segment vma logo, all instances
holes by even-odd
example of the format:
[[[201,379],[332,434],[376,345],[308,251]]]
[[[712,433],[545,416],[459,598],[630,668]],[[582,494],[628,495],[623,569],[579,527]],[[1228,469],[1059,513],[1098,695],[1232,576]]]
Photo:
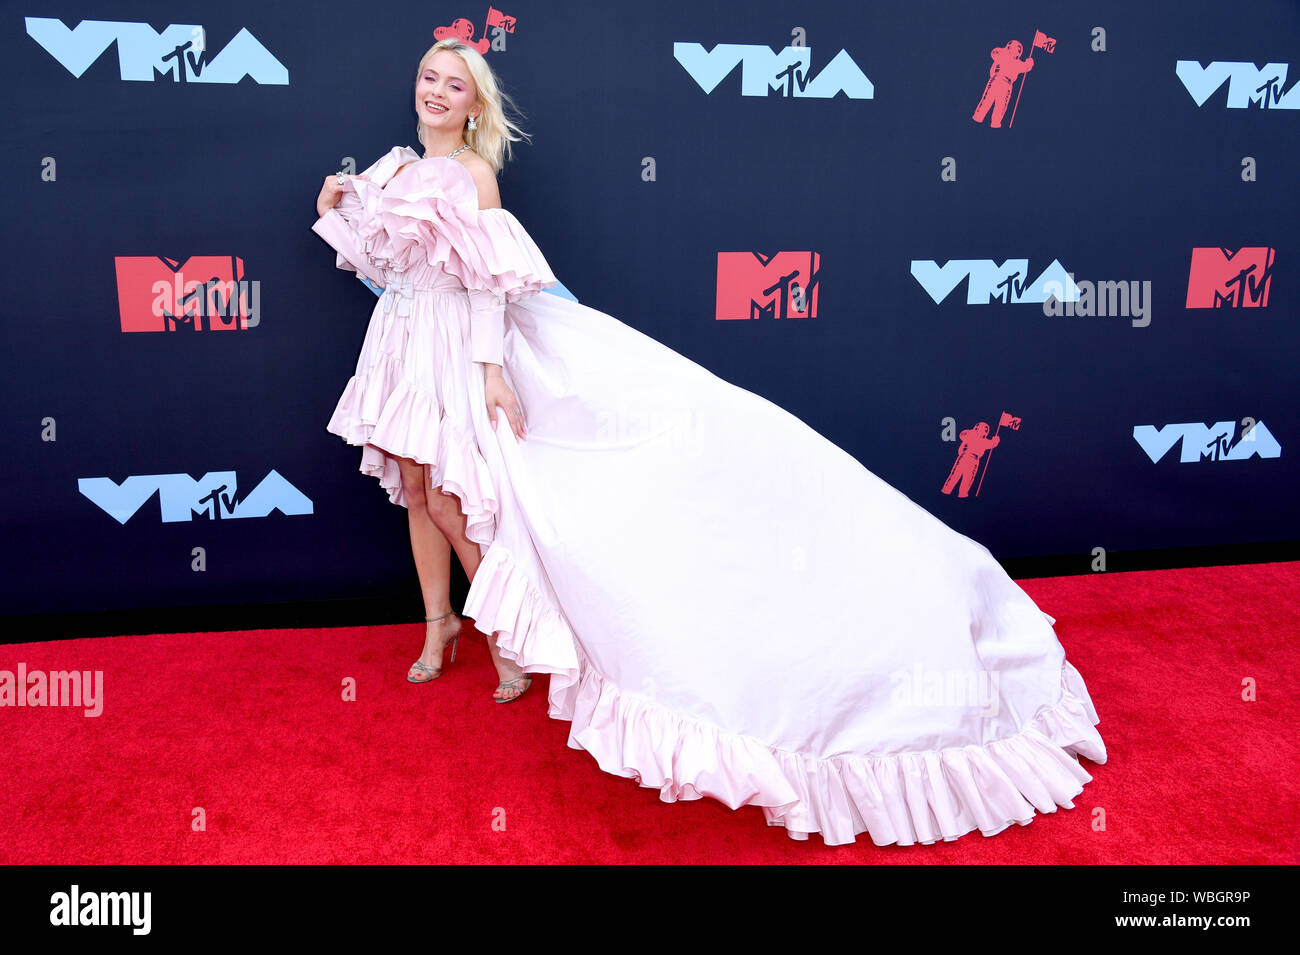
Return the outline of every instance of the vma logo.
[[[874,86],[845,50],[841,50],[815,77],[811,76],[811,48],[804,46],[788,46],[777,52],[764,45],[717,44],[712,51],[706,51],[700,43],[679,41],[673,45],[674,57],[708,95],[737,67],[741,65],[741,93],[745,96],[767,96],[774,92],[786,97],[805,98],[832,98],[843,91],[849,99],[873,99]]]
[[[1186,308],[1217,308],[1266,307],[1276,250],[1268,247],[1243,247],[1234,251],[1223,248],[1193,248],[1186,301]]]
[[[819,280],[820,256],[814,252],[783,251],[772,254],[753,252],[718,252],[716,318],[720,320],[774,318],[816,318]]]
[[[1263,422],[1246,417],[1241,422],[1225,421],[1208,426],[1202,423],[1172,424],[1159,428],[1148,425],[1134,427],[1133,436],[1152,461],[1159,462],[1173,446],[1181,441],[1180,462],[1247,460],[1255,455],[1264,458],[1278,458],[1282,455],[1280,445]]]
[[[209,59],[204,28],[198,25],[171,24],[158,34],[149,23],[83,20],[70,30],[60,19],[26,17],[26,32],[78,79],[113,43],[117,45],[121,80],[152,82],[159,76],[170,76],[174,82],[237,84],[247,76],[262,85],[289,85],[288,71],[245,27],[220,51]]]
[[[265,517],[275,510],[287,515],[313,514],[313,502],[275,471],[271,470],[261,483],[241,499],[238,494],[236,472],[207,472],[197,482],[187,474],[129,476],[119,485],[106,477],[78,479],[78,488],[81,493],[121,524],[126,524],[156,492],[160,502],[162,523],[188,522],[196,515],[214,520]]]
[[[963,280],[967,280],[967,305],[981,305],[996,301],[1006,304],[1044,303],[1052,299],[1059,302],[1078,302],[1080,292],[1072,277],[1058,260],[1054,260],[1035,280],[1029,281],[1029,259],[1009,259],[1000,265],[993,260],[951,260],[940,267],[935,260],[911,260],[911,273],[937,305],[942,303]]]
[[[115,257],[120,320],[122,332],[154,332],[214,330],[246,330],[260,324],[260,282],[245,280],[243,259],[233,256],[193,256],[183,262],[163,257]],[[185,271],[200,278],[186,279]]]
[[[1251,62],[1212,62],[1204,68],[1195,60],[1178,60],[1175,72],[1198,106],[1202,106],[1224,83],[1228,82],[1227,108],[1241,109],[1257,106],[1261,109],[1300,109],[1300,93],[1296,93],[1296,83],[1284,94],[1289,64],[1281,63],[1268,63],[1261,70]]]

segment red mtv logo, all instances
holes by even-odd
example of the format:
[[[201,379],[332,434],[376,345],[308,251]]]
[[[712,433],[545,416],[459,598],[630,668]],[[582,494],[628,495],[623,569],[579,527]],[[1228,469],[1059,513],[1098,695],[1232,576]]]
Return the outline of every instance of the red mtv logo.
[[[123,332],[149,332],[219,330],[245,330],[258,324],[257,317],[250,318],[248,283],[244,278],[244,260],[233,256],[193,256],[183,261],[161,257],[135,257],[119,256],[115,258],[121,328]]]
[[[1186,308],[1249,307],[1266,307],[1275,251],[1268,247],[1243,247],[1234,251],[1224,248],[1193,248],[1186,302]]]
[[[718,252],[716,316],[719,320],[768,318],[815,318],[819,278],[820,254],[809,251],[783,251],[770,255],[754,252]]]

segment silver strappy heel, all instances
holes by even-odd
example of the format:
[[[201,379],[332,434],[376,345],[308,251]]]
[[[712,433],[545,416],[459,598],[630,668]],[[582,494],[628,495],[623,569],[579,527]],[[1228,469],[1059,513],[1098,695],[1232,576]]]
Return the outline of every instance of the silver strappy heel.
[[[428,674],[422,679],[415,679],[409,672],[407,678],[408,682],[419,684],[430,682],[441,675],[442,668],[423,663],[417,659],[410,667],[420,673]],[[452,638],[450,642],[452,647],[450,662],[454,662],[458,645],[459,631]],[[454,613],[454,611],[449,611],[437,617],[425,618],[426,622],[436,622]],[[441,650],[446,651],[446,643]],[[457,614],[457,620],[462,619]],[[439,655],[441,661],[441,651]]]
[[[512,696],[504,698],[494,698],[494,702],[500,704],[509,703],[519,699],[531,686],[532,680],[532,676],[521,676],[521,677],[499,683],[498,690],[519,690],[516,694]]]

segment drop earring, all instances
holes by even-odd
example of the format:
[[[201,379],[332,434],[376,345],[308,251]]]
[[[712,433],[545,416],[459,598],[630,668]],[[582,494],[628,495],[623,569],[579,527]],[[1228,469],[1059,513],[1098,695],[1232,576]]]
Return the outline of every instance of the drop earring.
[[[467,129],[472,131],[477,129],[477,124],[476,117],[472,116],[468,117]]]

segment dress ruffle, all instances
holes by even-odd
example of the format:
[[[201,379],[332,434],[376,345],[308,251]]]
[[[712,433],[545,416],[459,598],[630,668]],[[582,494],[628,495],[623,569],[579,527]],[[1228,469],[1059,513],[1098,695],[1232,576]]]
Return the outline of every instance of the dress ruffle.
[[[483,289],[503,292],[507,303],[513,303],[558,284],[540,250],[512,213],[502,207],[479,211],[477,241],[464,252],[471,274],[466,282],[471,291]]]
[[[566,618],[518,566],[507,548],[498,540],[485,553],[472,582],[464,604],[464,614],[474,620],[476,627],[486,634],[497,634],[496,643],[503,656],[521,666],[527,673],[551,673],[550,694],[553,716],[568,719],[562,714],[572,710],[572,692],[579,670],[575,636]]]
[[[360,471],[377,479],[393,503],[405,506],[405,497],[395,457],[405,457],[430,466],[430,487],[442,486],[458,496],[467,522],[466,537],[486,548],[495,536],[496,516],[500,509],[490,469],[471,433],[442,411],[437,396],[407,379],[401,362],[389,355],[382,355],[368,368],[351,377],[326,428],[351,444],[364,447]]]
[[[506,302],[514,302],[559,284],[538,247],[512,213],[503,208],[479,210],[476,186],[469,171],[458,161],[439,156],[414,161],[395,176],[391,175],[402,155],[394,152],[377,164],[371,178],[347,180],[339,211],[355,223],[362,248],[373,266],[399,275],[432,266],[458,278],[468,291],[485,290],[503,293]]]
[[[516,566],[508,550],[497,541],[487,552],[471,586],[463,611],[486,633],[496,632],[501,653],[531,673],[551,673],[550,716],[571,722],[568,745],[592,754],[602,770],[658,790],[663,802],[713,797],[733,809],[749,805],[762,807],[769,826],[784,826],[795,840],[818,832],[828,846],[852,843],[863,831],[879,846],[952,841],[978,828],[984,836],[994,836],[1012,824],[1028,825],[1035,813],[1070,807],[1092,777],[1076,760],[1079,754],[1101,765],[1108,756],[1095,726],[1100,723],[1082,678],[1068,661],[1063,662],[1058,703],[1041,709],[1016,735],[989,743],[875,757],[851,754],[822,759],[774,748],[753,737],[732,733],[668,710],[645,697],[618,688],[600,674],[584,656],[565,617]]]
[[[589,752],[605,772],[635,779],[641,786],[658,789],[663,802],[711,797],[734,809],[747,805],[762,806],[769,825],[785,827],[792,838],[801,839],[818,832],[829,846],[850,843],[863,831],[878,845],[948,842],[976,829],[991,837],[1014,823],[1027,826],[1036,811],[1047,813],[1074,806],[1072,800],[1092,778],[1077,762],[1076,752],[1100,764],[1107,760],[1104,745],[1094,726],[1099,722],[1080,675],[1067,661],[1062,670],[1060,702],[1042,710],[1015,736],[985,744],[875,757],[852,754],[822,759],[772,748],[755,738],[734,734],[664,709],[652,701],[613,686],[590,666],[582,667],[568,745]]]

